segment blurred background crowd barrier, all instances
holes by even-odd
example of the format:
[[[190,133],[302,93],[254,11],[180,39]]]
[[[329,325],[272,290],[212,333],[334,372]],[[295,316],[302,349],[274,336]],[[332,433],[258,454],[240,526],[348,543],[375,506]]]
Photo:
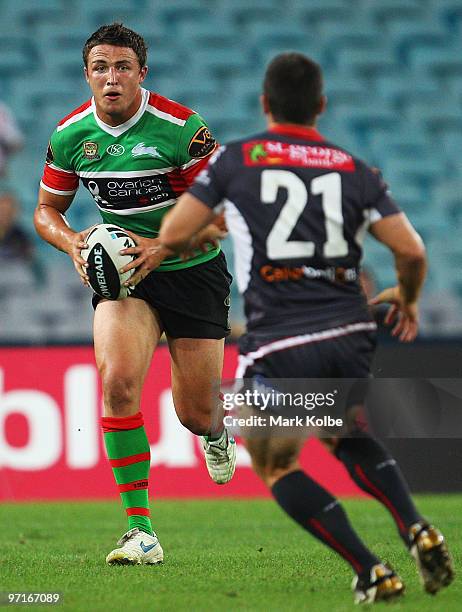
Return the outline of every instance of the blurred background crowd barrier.
[[[15,221],[33,242],[28,258],[13,258],[0,248],[3,281],[0,293],[0,344],[90,342],[92,314],[89,291],[82,287],[69,259],[34,237],[32,217],[48,139],[57,121],[90,97],[82,72],[81,48],[89,35],[101,25],[118,19],[144,36],[149,46],[149,74],[145,86],[195,109],[205,118],[218,141],[224,142],[264,128],[258,100],[264,68],[273,54],[286,50],[301,50],[322,64],[329,109],[318,127],[325,136],[381,169],[397,200],[422,235],[429,251],[430,269],[423,300],[422,334],[428,336],[462,336],[462,208],[461,204],[462,182],[462,0],[148,0],[0,0],[0,102],[0,139],[1,163],[0,194],[12,195],[22,208]],[[382,247],[368,239],[365,263],[378,289],[394,281],[392,260]],[[73,228],[82,229],[100,220],[95,205],[86,191],[81,189],[68,215]],[[237,330],[241,321],[239,299],[233,287],[233,321]],[[224,246],[232,267],[232,246],[225,241]],[[0,243],[7,233],[0,215]]]

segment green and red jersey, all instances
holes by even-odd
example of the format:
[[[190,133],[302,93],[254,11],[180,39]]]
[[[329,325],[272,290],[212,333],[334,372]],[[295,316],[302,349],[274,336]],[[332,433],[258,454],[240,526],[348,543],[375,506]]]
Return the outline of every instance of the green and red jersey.
[[[105,223],[116,224],[141,236],[154,237],[158,235],[162,217],[205,166],[216,145],[203,119],[191,109],[155,93],[142,89],[142,103],[136,114],[123,124],[113,127],[103,122],[97,115],[93,97],[60,121],[51,137],[41,187],[54,194],[66,196],[75,194],[81,180],[92,196]],[[185,262],[176,257],[165,259],[159,269],[167,271],[187,267],[210,260],[220,251],[211,247],[207,253],[197,252],[195,257]]]

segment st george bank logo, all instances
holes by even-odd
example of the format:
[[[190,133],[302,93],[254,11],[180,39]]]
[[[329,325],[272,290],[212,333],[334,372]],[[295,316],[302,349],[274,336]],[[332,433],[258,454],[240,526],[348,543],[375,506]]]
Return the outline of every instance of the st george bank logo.
[[[109,155],[114,156],[121,156],[125,151],[125,149],[123,145],[119,144],[113,144],[108,146],[106,150]]]

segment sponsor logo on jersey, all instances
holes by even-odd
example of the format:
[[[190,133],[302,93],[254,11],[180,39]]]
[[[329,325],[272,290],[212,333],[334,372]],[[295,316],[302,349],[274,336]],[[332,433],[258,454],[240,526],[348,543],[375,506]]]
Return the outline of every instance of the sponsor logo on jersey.
[[[145,142],[139,142],[132,150],[132,156],[137,157],[145,155],[152,157],[161,157],[160,153],[157,150],[157,146],[145,146]]]
[[[217,145],[216,141],[211,134],[209,130],[206,126],[201,126],[203,127],[199,128],[192,138],[189,144],[188,151],[189,155],[194,158],[201,158],[205,157],[213,151]]]
[[[342,170],[352,173],[355,169],[355,164],[353,158],[347,153],[338,149],[325,146],[313,145],[305,145],[272,141],[247,142],[243,145],[244,161],[245,165],[250,166],[268,166],[281,165],[299,167]]]
[[[83,184],[90,192],[99,207],[110,209],[115,211],[120,209],[131,208],[136,206],[137,201],[143,205],[156,205],[176,197],[176,195],[166,175],[157,176],[126,180],[122,178],[113,180],[98,178],[94,180],[83,179]]]
[[[306,266],[292,267],[285,266],[283,267],[277,267],[267,264],[260,267],[259,273],[262,279],[266,282],[271,283],[275,283],[287,281],[299,281],[305,278],[312,279],[318,279],[322,278],[334,282],[342,283],[353,282],[357,280],[358,276],[357,270],[354,268],[330,267],[323,269],[318,269]]]
[[[264,143],[257,143],[249,150],[249,157],[252,163],[258,163],[268,157],[268,153],[265,149]]]
[[[102,159],[98,153],[99,147],[98,143],[91,141],[85,141],[83,144],[83,155],[86,159],[91,160],[97,160]]]
[[[304,272],[303,267],[276,267],[269,265],[265,265],[260,268],[260,275],[265,282],[272,283],[286,281],[300,281],[304,276]]]
[[[125,147],[122,145],[118,143],[114,143],[114,144],[109,145],[106,150],[107,153],[112,156],[122,156],[125,151]]]
[[[46,156],[46,164],[50,164],[53,163],[54,159],[54,156],[51,143],[49,141]]]

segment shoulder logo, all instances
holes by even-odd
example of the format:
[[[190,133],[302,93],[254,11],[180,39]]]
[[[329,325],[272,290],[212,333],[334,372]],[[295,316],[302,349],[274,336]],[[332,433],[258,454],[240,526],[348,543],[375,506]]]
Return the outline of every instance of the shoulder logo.
[[[215,149],[217,143],[206,126],[201,126],[196,132],[191,139],[188,148],[189,155],[194,158],[201,158],[205,157]]]
[[[141,142],[133,147],[132,152],[132,156],[135,157],[146,155],[153,157],[162,157],[158,151],[156,146],[145,146],[145,142]]]
[[[98,152],[99,148],[98,143],[91,141],[85,141],[83,144],[83,155],[86,159],[91,160],[98,160],[101,158]]]
[[[109,145],[106,150],[107,153],[112,156],[121,156],[125,152],[125,148],[123,145],[116,143]]]

